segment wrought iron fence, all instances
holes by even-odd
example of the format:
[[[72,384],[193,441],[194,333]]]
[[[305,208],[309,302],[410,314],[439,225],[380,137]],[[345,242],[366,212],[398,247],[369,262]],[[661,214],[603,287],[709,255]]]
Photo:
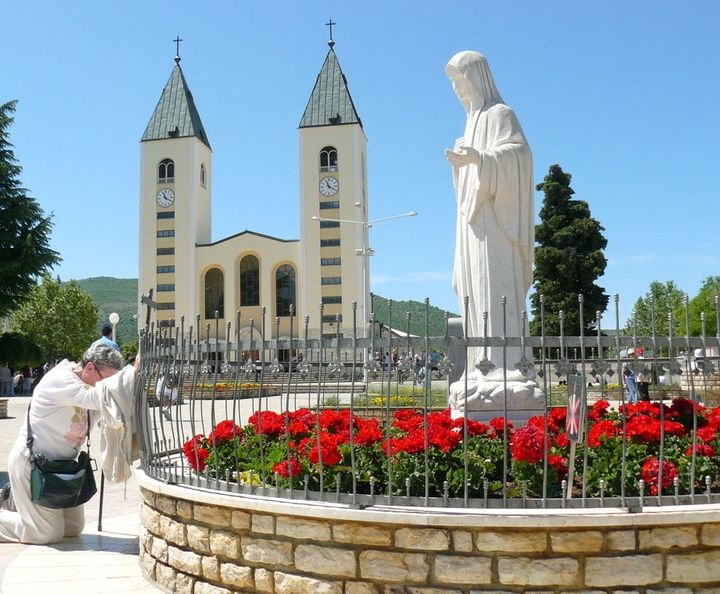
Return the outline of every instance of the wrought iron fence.
[[[701,336],[690,336],[687,305],[685,309],[685,335],[675,337],[671,318],[668,335],[621,335],[616,297],[614,329],[607,331],[596,314],[594,336],[564,336],[562,320],[559,335],[454,337],[448,317],[443,336],[394,334],[392,301],[385,335],[378,335],[375,323],[363,329],[353,319],[351,336],[319,332],[317,338],[309,338],[310,319],[303,319],[301,336],[279,337],[279,320],[268,330],[265,319],[250,322],[250,339],[239,340],[240,314],[224,328],[194,325],[156,328],[150,325],[141,333],[142,389],[138,405],[143,470],[151,476],[172,483],[221,491],[295,499],[324,500],[360,506],[385,505],[473,508],[641,507],[720,502],[720,411],[713,408],[720,389],[717,368],[720,351],[720,318],[717,298],[715,335],[707,333],[703,313]],[[448,412],[444,399],[452,380],[466,364],[468,348],[501,349],[503,366],[535,379],[546,399],[531,419],[514,420],[505,395],[494,419],[477,420],[471,412]],[[622,375],[627,371],[652,375],[652,402],[631,404]],[[398,359],[387,362],[374,354],[396,353]],[[408,326],[408,314],[399,314],[397,327]],[[509,360],[506,354],[520,352],[519,360]],[[426,299],[425,328],[430,307]]]

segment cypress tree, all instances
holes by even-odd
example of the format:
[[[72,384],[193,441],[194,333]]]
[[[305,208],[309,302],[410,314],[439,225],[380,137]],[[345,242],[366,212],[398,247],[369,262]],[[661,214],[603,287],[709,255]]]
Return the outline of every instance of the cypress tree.
[[[550,336],[559,334],[559,310],[565,311],[564,335],[578,335],[580,330],[578,295],[582,294],[584,298],[584,332],[590,335],[595,329],[596,311],[604,312],[608,303],[608,296],[602,287],[596,284],[596,280],[603,275],[607,262],[603,252],[608,242],[602,233],[604,229],[597,220],[592,217],[587,201],[573,199],[574,191],[570,186],[571,176],[557,164],[550,166],[548,174],[536,189],[544,192],[543,206],[540,211],[540,223],[535,228],[536,245],[535,250],[534,290],[531,296],[531,310],[533,318],[530,324],[531,334],[540,335],[540,295],[544,296],[545,308],[545,333]]]

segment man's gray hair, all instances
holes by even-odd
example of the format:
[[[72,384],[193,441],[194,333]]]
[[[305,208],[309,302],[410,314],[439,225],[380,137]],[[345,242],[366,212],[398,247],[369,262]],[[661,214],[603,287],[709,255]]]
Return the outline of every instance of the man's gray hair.
[[[121,354],[111,347],[104,345],[92,346],[85,351],[82,358],[81,364],[83,368],[91,362],[97,367],[101,369],[114,369],[119,370],[123,368],[124,362]]]

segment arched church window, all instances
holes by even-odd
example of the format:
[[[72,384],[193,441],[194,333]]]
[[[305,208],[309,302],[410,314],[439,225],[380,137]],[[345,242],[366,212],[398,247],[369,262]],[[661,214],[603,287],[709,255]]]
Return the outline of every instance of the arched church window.
[[[217,310],[219,318],[224,318],[224,276],[222,271],[218,268],[213,268],[208,270],[205,276],[205,319],[213,319]]]
[[[296,304],[296,274],[294,268],[289,265],[282,265],[277,269],[275,282],[276,292],[276,311],[275,315],[278,317],[290,315],[290,305]]]
[[[166,183],[174,181],[174,162],[170,159],[164,159],[159,163],[158,168],[158,182],[162,182]]]
[[[252,255],[248,255],[243,257],[240,263],[240,306],[258,306],[260,301],[259,298],[259,263],[258,258]]]
[[[201,164],[200,169],[200,183],[203,188],[207,187],[206,186],[206,169],[204,164]]]
[[[320,171],[325,172],[338,171],[338,159],[337,150],[331,146],[325,146],[320,152]]]

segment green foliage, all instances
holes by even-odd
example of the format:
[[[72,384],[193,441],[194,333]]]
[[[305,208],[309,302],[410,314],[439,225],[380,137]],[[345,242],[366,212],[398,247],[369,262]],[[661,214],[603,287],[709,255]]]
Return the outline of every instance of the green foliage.
[[[35,366],[43,362],[42,354],[37,344],[30,337],[18,332],[7,332],[0,335],[0,363],[6,362],[13,368],[17,368],[26,363]]]
[[[705,279],[697,295],[688,301],[686,324],[685,294],[672,280],[664,283],[653,281],[646,295],[637,300],[624,330],[627,335],[632,335],[636,330],[637,336],[652,336],[653,306],[654,301],[655,332],[659,336],[667,336],[669,332],[668,314],[673,313],[673,336],[686,336],[688,325],[690,336],[701,336],[703,331],[701,313],[705,313],[705,334],[711,337],[717,333],[717,310],[715,299],[720,293],[720,276],[710,276]]]
[[[64,284],[45,274],[42,284],[34,287],[26,301],[14,311],[11,320],[11,327],[31,338],[39,346],[45,360],[68,358],[78,360],[82,354],[96,337],[97,309],[90,296],[82,291],[74,280]]]
[[[139,351],[139,345],[138,340],[132,340],[134,341],[125,342],[120,345],[120,351],[125,361],[129,360],[136,356]]]
[[[408,325],[407,314],[410,314],[410,320],[409,333],[420,337],[426,335],[426,311],[425,304],[417,301],[392,301],[392,318],[390,318],[389,300],[375,294],[373,298],[373,310],[375,314],[375,319],[384,325],[403,332],[408,332]],[[430,305],[428,309],[428,318],[427,331],[429,336],[443,336],[445,332],[445,310]],[[461,317],[455,313],[449,313],[449,317]]]
[[[679,335],[681,327],[681,321],[685,316],[677,317],[684,309],[685,293],[679,289],[673,281],[662,283],[654,280],[645,296],[638,298],[628,319],[624,332],[627,336],[653,336],[653,319],[656,335],[661,336],[667,336],[669,332],[668,314],[673,313],[674,318],[673,331],[674,335]]]
[[[711,276],[706,278],[697,295],[690,301],[688,305],[690,329],[690,335],[694,336],[698,336],[702,335],[702,328],[701,313],[705,313],[706,320],[705,325],[705,330],[706,334],[711,336],[718,333],[717,322],[717,310],[715,302],[716,297],[720,294],[720,276]],[[684,313],[682,317],[676,314],[676,318],[684,320]],[[683,325],[683,335],[685,332]]]
[[[541,223],[536,226],[535,235],[537,244],[535,251],[534,291],[530,298],[533,317],[530,327],[532,335],[539,335],[541,330],[540,295],[545,297],[545,334],[558,335],[560,328],[558,311],[562,309],[565,313],[564,335],[578,335],[580,330],[578,295],[584,295],[584,328],[586,335],[594,332],[596,312],[604,312],[608,302],[608,294],[595,281],[603,275],[607,262],[603,252],[608,242],[602,234],[604,228],[591,215],[587,201],[571,199],[575,191],[570,187],[571,175],[563,172],[559,165],[552,165],[543,182],[536,186],[546,194],[540,214]]]
[[[11,114],[15,112],[16,100],[0,105],[0,318],[9,313],[26,298],[35,285],[37,277],[49,271],[60,259],[58,254],[49,247],[50,234],[52,227],[51,218],[45,216],[37,201],[27,195],[27,190],[21,187],[19,177],[23,169],[17,163],[10,143],[8,130],[14,119]]]

